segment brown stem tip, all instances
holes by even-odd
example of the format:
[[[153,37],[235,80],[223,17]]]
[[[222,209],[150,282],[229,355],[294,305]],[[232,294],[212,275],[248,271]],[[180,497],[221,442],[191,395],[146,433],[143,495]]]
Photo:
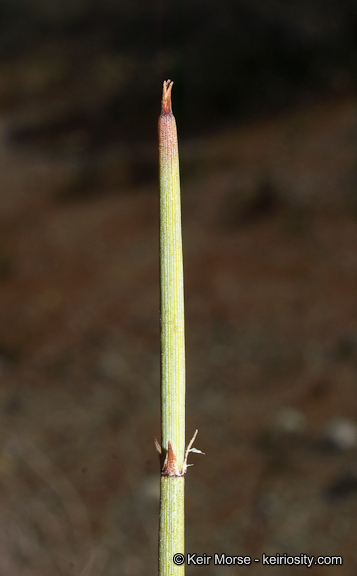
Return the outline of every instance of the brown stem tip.
[[[164,81],[163,85],[162,102],[162,107],[161,114],[163,115],[167,115],[172,114],[171,95],[172,88],[173,84],[173,81],[169,80],[165,81]]]

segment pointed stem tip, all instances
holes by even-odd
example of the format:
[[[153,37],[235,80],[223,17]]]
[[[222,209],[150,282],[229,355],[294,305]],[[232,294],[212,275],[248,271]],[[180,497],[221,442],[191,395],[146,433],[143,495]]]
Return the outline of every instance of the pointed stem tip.
[[[169,80],[165,81],[164,80],[163,86],[162,101],[162,105],[161,114],[163,115],[167,115],[172,114],[171,95],[172,88],[173,84],[173,81]]]

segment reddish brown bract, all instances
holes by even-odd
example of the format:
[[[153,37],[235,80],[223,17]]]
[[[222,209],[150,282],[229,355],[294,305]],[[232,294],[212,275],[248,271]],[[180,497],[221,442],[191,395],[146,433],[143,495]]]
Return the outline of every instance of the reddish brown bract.
[[[172,448],[171,443],[169,440],[168,445],[168,449],[165,460],[162,470],[161,475],[164,476],[181,476],[182,474],[178,468],[177,463],[176,457]]]
[[[173,84],[173,81],[169,80],[165,81],[164,81],[163,85],[162,104],[161,114],[164,115],[172,114],[171,95],[172,88]]]

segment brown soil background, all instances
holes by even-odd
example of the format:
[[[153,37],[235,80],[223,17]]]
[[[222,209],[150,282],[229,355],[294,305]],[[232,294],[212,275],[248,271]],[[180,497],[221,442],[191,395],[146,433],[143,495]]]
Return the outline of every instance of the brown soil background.
[[[357,100],[351,96],[314,101],[284,113],[181,142],[187,350],[187,440],[198,427],[197,446],[207,455],[191,457],[195,465],[187,474],[186,523],[187,552],[239,555],[284,554],[343,555],[343,568],[313,566],[313,575],[356,574],[357,469],[356,465],[357,361]],[[64,155],[49,154],[35,142],[24,148],[11,145],[7,136],[20,117],[31,118],[31,108],[21,108],[3,115],[0,126],[2,191],[0,202],[0,404],[1,414],[0,483],[1,487],[0,572],[5,576],[47,576],[74,575],[139,576],[157,571],[157,545],[159,466],[152,439],[159,434],[158,195],[156,181],[131,183],[113,148],[104,151],[95,167],[96,176]],[[254,564],[244,569],[246,573],[301,576],[306,567],[264,567]],[[213,566],[188,568],[187,574],[234,575],[244,570]],[[156,154],[156,134],[137,154]],[[67,145],[78,145],[79,132],[69,133]]]

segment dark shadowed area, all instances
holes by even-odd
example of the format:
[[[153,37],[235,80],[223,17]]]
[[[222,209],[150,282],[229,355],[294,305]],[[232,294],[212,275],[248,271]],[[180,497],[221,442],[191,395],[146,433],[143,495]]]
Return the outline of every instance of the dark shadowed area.
[[[356,575],[357,443],[357,6],[354,1],[284,0],[195,1],[81,0],[0,0],[0,422],[0,574],[6,576],[142,576],[156,573],[159,490],[159,464],[152,437],[160,434],[157,120],[163,79],[174,79],[173,106],[178,124],[181,157],[187,348],[187,441],[198,427],[197,446],[207,454],[193,457],[186,484],[186,551],[260,557],[264,554],[343,556],[343,567],[312,566],[313,576]],[[250,566],[188,566],[187,576],[233,574],[300,576],[308,569],[299,565],[270,567],[255,562]]]

